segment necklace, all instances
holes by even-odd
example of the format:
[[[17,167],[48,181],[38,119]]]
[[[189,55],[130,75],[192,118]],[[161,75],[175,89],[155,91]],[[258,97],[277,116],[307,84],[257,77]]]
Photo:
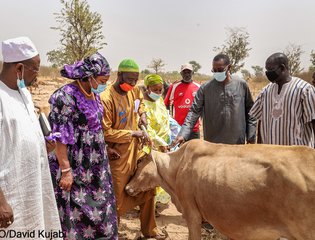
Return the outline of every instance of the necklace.
[[[94,95],[92,91],[90,94],[86,92],[84,88],[82,86],[80,82],[80,80],[77,81],[77,82],[81,91],[82,91],[84,95],[90,98],[93,97],[94,99]]]

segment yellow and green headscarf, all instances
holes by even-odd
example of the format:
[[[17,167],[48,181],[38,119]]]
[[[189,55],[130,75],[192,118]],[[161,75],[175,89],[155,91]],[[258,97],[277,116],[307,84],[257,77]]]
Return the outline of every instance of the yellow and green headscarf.
[[[163,80],[162,77],[156,74],[150,74],[146,76],[145,76],[144,80],[144,84],[147,88],[147,86],[151,86],[161,83],[163,84]]]
[[[118,68],[118,72],[135,72],[139,73],[139,67],[135,61],[131,59],[125,59],[119,64]]]

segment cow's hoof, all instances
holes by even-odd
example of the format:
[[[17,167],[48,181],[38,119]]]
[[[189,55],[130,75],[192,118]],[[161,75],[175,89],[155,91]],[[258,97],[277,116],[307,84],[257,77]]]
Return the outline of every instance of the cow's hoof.
[[[212,225],[207,222],[202,222],[202,228],[208,232],[212,232],[212,231],[214,228]]]
[[[154,240],[159,240],[170,239],[166,230],[163,228],[161,233],[159,229],[159,231],[158,234],[154,236],[147,237],[141,238],[147,240],[151,239]]]

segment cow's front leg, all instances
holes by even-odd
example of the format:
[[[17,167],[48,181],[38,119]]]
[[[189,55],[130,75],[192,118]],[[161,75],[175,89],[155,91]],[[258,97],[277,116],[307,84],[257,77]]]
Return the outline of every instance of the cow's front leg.
[[[190,209],[185,209],[183,215],[187,223],[188,228],[189,232],[189,240],[200,240],[201,238],[201,227],[202,219],[198,211]]]

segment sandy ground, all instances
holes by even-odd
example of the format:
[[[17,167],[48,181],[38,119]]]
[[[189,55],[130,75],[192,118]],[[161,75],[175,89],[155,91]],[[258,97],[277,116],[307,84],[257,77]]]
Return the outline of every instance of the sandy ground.
[[[163,209],[159,208],[160,216],[156,218],[158,227],[163,233],[167,235],[169,240],[181,240],[188,239],[188,229],[185,221],[172,203],[169,203],[168,206]],[[121,234],[120,240],[135,240],[141,237],[140,228],[140,222],[138,218],[138,210],[133,210],[121,219],[120,230],[120,236]],[[202,229],[202,240],[227,240],[227,238],[220,234],[215,230],[209,232]]]
[[[168,235],[168,239],[179,240],[188,239],[188,229],[185,221],[172,203],[170,203],[165,209],[159,208],[160,215],[157,219],[157,223],[160,230]],[[50,95],[57,89],[68,82],[64,79],[47,80],[45,79],[39,79],[37,88],[32,88],[31,91],[35,107],[38,111],[42,111],[48,114],[50,109],[48,102]],[[137,239],[141,236],[140,227],[140,222],[138,218],[138,210],[133,210],[121,218],[120,231],[120,240],[133,240]],[[209,232],[202,230],[202,240],[226,240],[226,238],[218,233],[214,230]]]

